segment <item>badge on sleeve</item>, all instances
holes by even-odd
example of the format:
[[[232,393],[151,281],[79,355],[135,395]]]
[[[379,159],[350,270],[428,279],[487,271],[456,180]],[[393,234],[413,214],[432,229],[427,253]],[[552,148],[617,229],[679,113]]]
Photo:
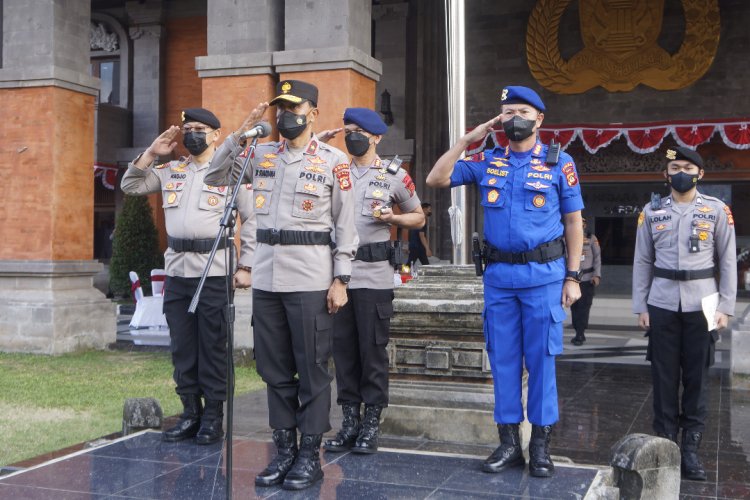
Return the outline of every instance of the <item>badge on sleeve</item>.
[[[645,220],[645,214],[646,213],[642,212],[639,214],[638,221],[638,226],[641,227]]]
[[[338,180],[340,189],[343,191],[351,190],[351,183],[349,175],[350,172],[348,164],[342,163],[333,168],[332,172]]]

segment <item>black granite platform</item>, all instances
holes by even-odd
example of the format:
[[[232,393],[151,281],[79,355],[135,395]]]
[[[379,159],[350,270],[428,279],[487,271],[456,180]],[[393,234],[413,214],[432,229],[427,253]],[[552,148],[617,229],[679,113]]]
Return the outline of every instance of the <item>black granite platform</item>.
[[[254,485],[254,478],[273,456],[273,446],[269,443],[246,439],[235,439],[233,458],[233,498],[315,498],[334,499],[372,498],[435,499],[495,498],[583,498],[597,472],[596,468],[559,465],[553,479],[530,478],[526,469],[516,469],[500,474],[486,474],[479,470],[481,458],[438,453],[397,450],[381,450],[378,454],[362,456],[349,453],[323,453],[324,481],[303,492],[288,492],[276,487],[261,488]],[[221,442],[211,446],[198,446],[190,442],[163,443],[158,432],[147,431],[89,450],[80,452],[0,479],[0,499],[92,499],[117,498],[201,500],[225,498],[225,468]]]

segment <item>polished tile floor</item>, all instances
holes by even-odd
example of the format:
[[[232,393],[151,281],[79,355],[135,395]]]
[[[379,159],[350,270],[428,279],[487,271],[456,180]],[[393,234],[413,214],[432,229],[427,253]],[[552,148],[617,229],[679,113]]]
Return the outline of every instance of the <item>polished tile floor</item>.
[[[478,471],[480,460],[492,451],[496,443],[481,446],[384,436],[380,445],[387,448],[375,456],[324,453],[325,480],[314,488],[294,494],[275,488],[256,488],[252,479],[272,457],[264,392],[254,393],[236,399],[233,465],[233,498],[457,498],[583,498],[599,468],[608,465],[612,445],[629,432],[651,433],[651,386],[649,366],[643,361],[646,346],[641,334],[630,328],[601,328],[587,332],[587,344],[578,348],[568,343],[572,333],[566,329],[565,351],[557,363],[561,419],[555,430],[551,450],[558,463],[557,475],[551,480],[530,478],[524,469],[492,475]],[[225,498],[225,472],[221,444],[201,448],[190,443],[161,443],[158,433],[146,432],[95,448],[74,453],[31,467],[33,462],[24,463],[25,471],[0,477],[0,499],[79,499],[102,498],[202,499]],[[682,481],[680,497],[750,499],[750,392],[731,389],[727,368],[727,347],[725,341],[718,343],[717,364],[709,379],[710,415],[700,454],[708,471],[708,482]],[[334,428],[340,424],[340,414],[335,404],[331,415]]]

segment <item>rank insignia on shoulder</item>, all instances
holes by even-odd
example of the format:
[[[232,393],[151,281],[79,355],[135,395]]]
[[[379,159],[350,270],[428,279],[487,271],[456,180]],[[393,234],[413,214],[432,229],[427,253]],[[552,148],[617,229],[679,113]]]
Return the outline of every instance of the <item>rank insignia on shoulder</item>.
[[[734,222],[733,215],[730,208],[728,208],[730,207],[725,205],[723,208],[727,216],[727,221],[728,225],[733,226]]]

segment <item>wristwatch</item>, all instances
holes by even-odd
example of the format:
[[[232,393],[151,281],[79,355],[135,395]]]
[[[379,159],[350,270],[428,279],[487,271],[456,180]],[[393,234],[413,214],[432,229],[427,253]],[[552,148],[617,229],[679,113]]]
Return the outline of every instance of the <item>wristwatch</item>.
[[[349,275],[338,275],[333,277],[335,278],[333,279],[337,279],[343,284],[348,285],[349,281],[350,283],[351,276]]]
[[[566,270],[565,279],[567,279],[575,281],[579,283],[580,283],[582,274],[580,270],[580,269],[576,271]]]

